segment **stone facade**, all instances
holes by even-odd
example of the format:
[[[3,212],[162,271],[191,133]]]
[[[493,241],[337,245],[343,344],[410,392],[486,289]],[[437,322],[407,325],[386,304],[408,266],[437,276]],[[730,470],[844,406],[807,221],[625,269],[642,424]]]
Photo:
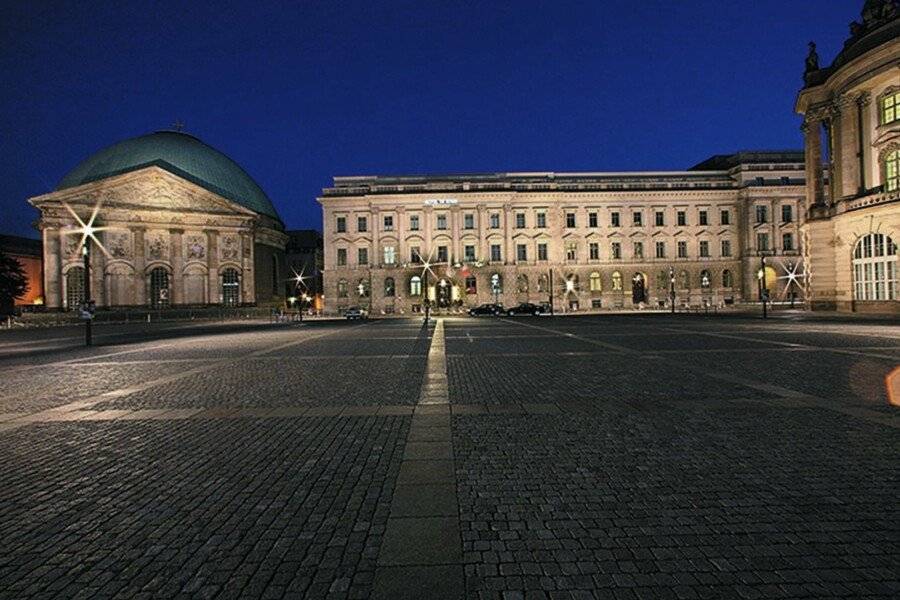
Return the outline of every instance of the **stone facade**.
[[[803,157],[799,152],[747,152],[712,158],[687,171],[648,173],[521,173],[433,177],[336,177],[318,200],[323,206],[325,251],[324,290],[326,312],[335,313],[353,305],[371,309],[373,313],[407,313],[421,310],[425,292],[438,307],[463,308],[494,301],[510,306],[522,302],[549,302],[552,293],[557,311],[669,305],[670,268],[676,277],[676,304],[700,307],[757,300],[761,254],[768,254],[767,281],[773,299],[785,300],[802,290],[788,272],[802,273],[800,226],[804,194]],[[436,264],[429,270],[426,290],[419,255]]]
[[[83,262],[77,223],[69,209],[86,221],[98,206],[97,243],[91,243],[91,270],[92,296],[98,307],[146,306],[157,307],[228,304],[243,305],[279,301],[282,293],[270,280],[282,276],[285,237],[273,219],[255,212],[155,165],[29,199],[40,212],[38,225],[43,237],[45,302],[49,309],[73,309],[79,301]]]
[[[900,292],[897,281],[897,245],[900,241],[900,190],[897,183],[896,168],[900,155],[900,108],[892,110],[893,103],[900,101],[900,10],[894,1],[866,2],[861,22],[851,24],[851,37],[830,66],[819,69],[813,46],[807,62],[806,85],[797,98],[796,110],[804,116],[807,216],[803,231],[805,253],[807,294],[811,308],[900,313]]]

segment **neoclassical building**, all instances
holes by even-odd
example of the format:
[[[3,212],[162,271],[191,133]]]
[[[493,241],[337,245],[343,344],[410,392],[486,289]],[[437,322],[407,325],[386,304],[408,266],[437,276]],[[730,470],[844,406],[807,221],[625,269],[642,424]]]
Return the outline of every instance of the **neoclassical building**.
[[[806,189],[808,215],[802,230],[808,301],[812,308],[900,313],[897,248],[900,243],[900,8],[895,0],[868,0],[864,5],[861,21],[852,23],[850,37],[830,65],[820,68],[813,43],[807,60],[804,87],[799,94],[795,109],[804,117]]]
[[[43,240],[44,284],[45,304],[52,309],[73,309],[84,297],[84,273],[77,216],[86,223],[96,209],[97,242],[91,242],[91,294],[98,307],[134,306],[160,308],[175,306],[223,305],[237,306],[280,302],[284,295],[284,248],[287,240],[281,220],[266,194],[237,163],[193,136],[177,131],[163,131],[121,141],[87,158],[65,176],[54,191],[28,199],[40,212],[38,224]]]
[[[323,206],[325,311],[334,313],[356,305],[380,313],[405,313],[421,311],[426,294],[437,307],[465,307],[487,302],[517,303],[553,301],[557,311],[667,305],[671,271],[674,275],[677,305],[699,306],[758,300],[761,286],[756,274],[762,270],[772,300],[802,299],[802,245],[799,233],[804,213],[804,168],[802,152],[778,152],[747,152],[713,157],[686,171],[613,173],[506,173],[448,176],[371,176],[337,177],[318,199]],[[423,261],[434,265],[424,270]]]

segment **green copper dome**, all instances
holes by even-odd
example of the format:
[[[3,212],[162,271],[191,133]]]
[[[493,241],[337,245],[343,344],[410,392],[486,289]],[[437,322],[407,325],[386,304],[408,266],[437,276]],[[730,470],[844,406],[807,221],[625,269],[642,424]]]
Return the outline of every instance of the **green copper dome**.
[[[275,208],[263,190],[237,163],[222,153],[190,135],[174,131],[161,131],[122,141],[93,154],[68,173],[59,183],[57,190],[69,188],[155,165],[258,213],[280,220]]]

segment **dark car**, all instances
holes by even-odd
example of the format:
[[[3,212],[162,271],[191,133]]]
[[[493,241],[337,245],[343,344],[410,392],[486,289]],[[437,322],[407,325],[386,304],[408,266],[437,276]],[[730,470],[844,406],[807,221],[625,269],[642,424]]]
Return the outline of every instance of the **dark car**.
[[[536,316],[541,314],[546,311],[542,306],[531,303],[522,303],[507,310],[506,313],[508,316],[521,315],[534,315]]]
[[[500,304],[489,304],[483,304],[468,311],[469,315],[474,316],[481,316],[485,315],[490,316],[496,316],[504,313],[504,307]]]
[[[345,318],[348,320],[362,320],[367,318],[367,312],[359,307],[352,307],[347,309],[344,313]]]

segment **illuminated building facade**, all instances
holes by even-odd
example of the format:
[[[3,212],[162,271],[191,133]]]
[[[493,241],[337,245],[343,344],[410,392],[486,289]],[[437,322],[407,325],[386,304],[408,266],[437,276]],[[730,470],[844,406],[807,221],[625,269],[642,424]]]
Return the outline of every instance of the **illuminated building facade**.
[[[802,275],[800,230],[804,195],[803,153],[789,152],[747,152],[713,157],[686,171],[611,173],[508,173],[453,176],[337,177],[318,199],[323,206],[325,310],[334,313],[354,305],[371,309],[374,314],[420,312],[426,294],[436,308],[463,308],[485,303],[548,302],[552,294],[556,310],[576,310],[667,306],[672,270],[677,304],[698,307],[758,300],[761,254],[767,254],[766,280],[772,299],[785,300],[803,289],[789,272]],[[424,277],[423,261],[433,264]]]
[[[796,110],[804,116],[805,150],[808,216],[802,229],[808,300],[813,309],[900,313],[897,248],[900,243],[900,5],[894,0],[869,0],[864,5],[861,21],[851,23],[851,35],[841,51],[829,66],[820,68],[815,48],[812,44],[806,64],[805,85],[798,96]]]
[[[176,131],[163,131],[122,141],[89,157],[65,176],[54,191],[28,200],[41,212],[38,227],[42,233],[45,303],[51,309],[74,309],[82,301],[84,274],[76,216],[86,222],[96,209],[97,244],[91,243],[91,290],[98,307],[132,306],[162,308],[178,306],[280,304],[284,297],[284,248],[287,240],[282,222],[265,193],[234,161],[192,136]]]

